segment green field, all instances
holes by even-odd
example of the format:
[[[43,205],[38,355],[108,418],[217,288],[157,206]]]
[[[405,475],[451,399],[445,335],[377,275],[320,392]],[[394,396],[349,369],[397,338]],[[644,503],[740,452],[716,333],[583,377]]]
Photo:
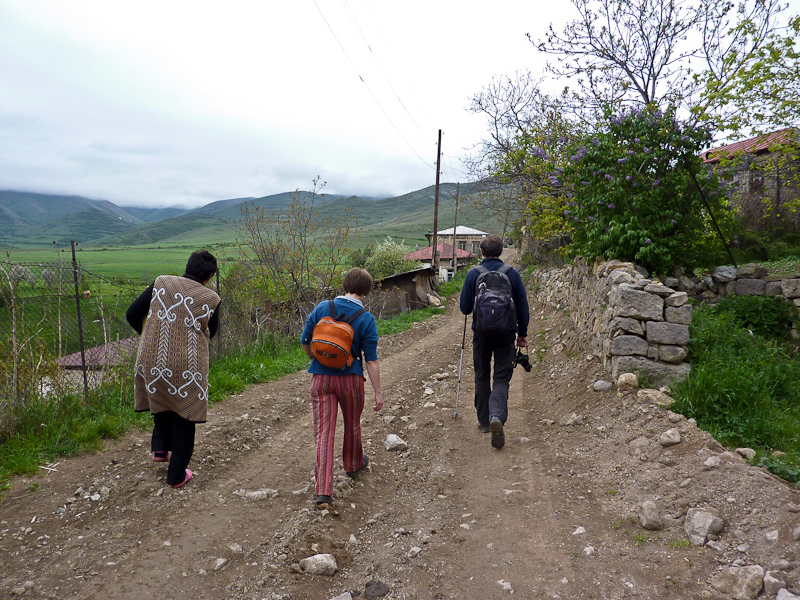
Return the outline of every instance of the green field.
[[[236,250],[233,246],[225,248],[216,246],[203,247],[199,246],[162,244],[157,246],[146,246],[111,248],[76,248],[76,258],[81,268],[92,274],[117,281],[145,282],[148,284],[160,274],[182,274],[189,255],[195,250],[208,249],[219,259],[233,255]],[[10,250],[9,255],[11,261],[17,263],[48,263],[59,262],[70,263],[72,259],[71,250],[56,249],[50,248],[40,249]]]

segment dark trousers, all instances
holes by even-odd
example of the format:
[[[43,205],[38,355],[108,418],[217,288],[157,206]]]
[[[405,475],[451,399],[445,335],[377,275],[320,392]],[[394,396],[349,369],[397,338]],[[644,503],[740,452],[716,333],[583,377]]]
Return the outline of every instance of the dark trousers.
[[[163,451],[171,451],[171,456],[167,476],[167,483],[172,486],[183,482],[186,476],[185,471],[193,455],[196,424],[171,411],[153,414],[154,422],[151,444],[152,452]]]
[[[473,340],[473,357],[475,377],[475,406],[479,423],[483,425],[488,425],[491,417],[497,416],[504,424],[508,417],[508,403],[509,383],[513,373],[513,362],[515,354],[514,343],[517,335],[513,332],[499,336],[475,332]],[[494,358],[494,371],[492,380],[492,358]]]

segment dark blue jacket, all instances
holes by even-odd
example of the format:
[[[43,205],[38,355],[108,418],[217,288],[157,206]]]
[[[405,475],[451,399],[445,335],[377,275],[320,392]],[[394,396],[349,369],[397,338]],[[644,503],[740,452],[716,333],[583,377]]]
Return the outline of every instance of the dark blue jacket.
[[[518,337],[527,337],[529,320],[529,308],[526,291],[520,273],[513,268],[506,272],[512,286],[512,293],[517,315]],[[468,315],[473,311],[476,288],[476,282],[480,272],[473,267],[466,275],[460,298],[460,309],[463,314]],[[499,258],[488,257],[483,259],[480,264],[490,270],[497,270],[505,263]],[[474,320],[472,328],[474,329]]]

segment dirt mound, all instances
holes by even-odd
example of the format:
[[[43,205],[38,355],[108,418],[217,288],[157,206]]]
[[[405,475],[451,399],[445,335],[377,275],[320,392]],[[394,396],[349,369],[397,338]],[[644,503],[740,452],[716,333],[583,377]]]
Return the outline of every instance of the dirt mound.
[[[386,408],[378,415],[366,409],[363,420],[370,467],[353,482],[338,465],[333,506],[320,509],[312,503],[314,454],[308,375],[302,372],[249,390],[211,409],[208,423],[199,427],[193,467],[197,476],[180,491],[166,486],[166,467],[150,460],[148,432],[132,432],[95,454],[64,460],[32,479],[18,478],[0,506],[0,596],[40,598],[205,598],[323,600],[345,594],[368,598],[556,598],[728,598],[724,582],[711,583],[724,567],[758,564],[792,589],[798,588],[798,542],[793,540],[800,500],[797,490],[721,447],[710,436],[636,392],[595,391],[592,384],[608,377],[596,357],[590,356],[564,314],[532,302],[530,334],[533,368],[529,374],[518,367],[513,377],[505,448],[496,451],[477,426],[472,400],[471,347],[466,348],[459,396],[458,419],[454,419],[464,319],[452,302],[448,313],[381,340],[380,353]],[[725,526],[703,546],[689,545],[683,523],[689,508],[703,508],[721,517]],[[327,553],[336,558],[337,570],[333,576],[305,574],[298,563],[308,556]],[[640,515],[644,501],[652,501],[664,528],[643,529]],[[409,444],[404,451],[386,451],[383,441],[393,433]],[[664,446],[661,435],[674,428],[681,442]]]

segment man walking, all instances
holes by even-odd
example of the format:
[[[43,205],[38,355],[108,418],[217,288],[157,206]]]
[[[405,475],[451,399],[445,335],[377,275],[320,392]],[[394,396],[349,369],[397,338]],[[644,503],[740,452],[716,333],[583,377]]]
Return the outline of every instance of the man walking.
[[[499,450],[505,444],[504,426],[508,416],[508,403],[509,383],[513,373],[515,346],[526,347],[529,318],[529,309],[526,292],[521,276],[517,270],[507,265],[499,258],[503,249],[503,242],[498,235],[489,235],[480,242],[482,259],[478,267],[471,269],[467,274],[460,297],[460,311],[466,315],[473,313],[473,357],[475,377],[475,395],[474,399],[480,431],[491,432],[491,445]],[[492,357],[494,361],[493,380],[491,371]]]

